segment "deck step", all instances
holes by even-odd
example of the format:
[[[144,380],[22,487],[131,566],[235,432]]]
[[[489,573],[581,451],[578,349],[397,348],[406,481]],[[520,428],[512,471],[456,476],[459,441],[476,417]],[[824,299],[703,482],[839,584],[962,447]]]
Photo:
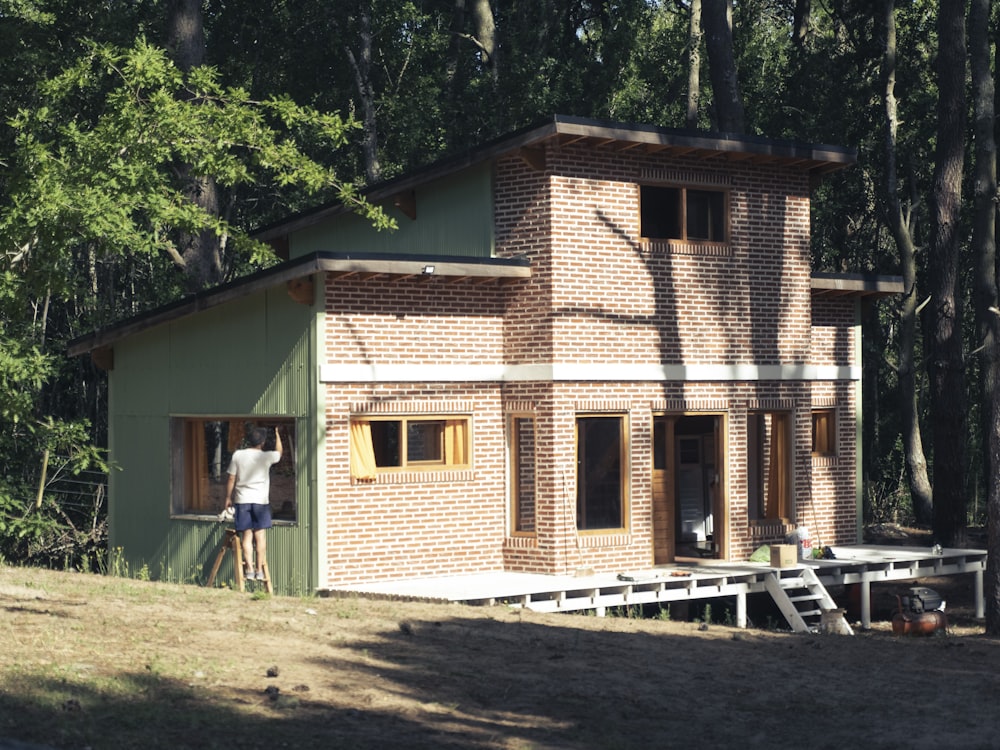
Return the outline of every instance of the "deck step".
[[[821,600],[823,598],[821,594],[815,593],[811,593],[806,595],[789,597],[790,601],[794,602],[813,601]]]
[[[819,631],[824,612],[837,610],[836,604],[812,568],[805,568],[800,575],[784,578],[774,572],[768,574],[765,579],[765,586],[794,632],[813,633]],[[853,631],[844,621],[842,631],[853,635]]]

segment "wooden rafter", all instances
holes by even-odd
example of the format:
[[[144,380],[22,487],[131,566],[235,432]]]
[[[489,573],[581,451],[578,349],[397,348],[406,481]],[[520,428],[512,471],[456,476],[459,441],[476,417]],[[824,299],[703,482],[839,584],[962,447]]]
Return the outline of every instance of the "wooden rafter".
[[[544,171],[546,167],[546,156],[544,148],[528,147],[519,149],[518,154],[521,159],[533,169],[540,172]]]
[[[417,215],[415,190],[404,190],[393,195],[393,203],[402,213],[412,220],[416,220]]]
[[[311,307],[314,303],[315,298],[314,283],[312,277],[306,277],[291,280],[286,283],[286,288],[291,299],[297,303]]]

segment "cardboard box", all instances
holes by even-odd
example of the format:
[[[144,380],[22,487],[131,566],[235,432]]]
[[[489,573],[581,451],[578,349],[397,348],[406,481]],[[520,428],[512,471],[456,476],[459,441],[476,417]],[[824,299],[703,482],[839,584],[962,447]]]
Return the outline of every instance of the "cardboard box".
[[[770,567],[783,568],[795,567],[797,563],[797,545],[783,544],[770,545]]]

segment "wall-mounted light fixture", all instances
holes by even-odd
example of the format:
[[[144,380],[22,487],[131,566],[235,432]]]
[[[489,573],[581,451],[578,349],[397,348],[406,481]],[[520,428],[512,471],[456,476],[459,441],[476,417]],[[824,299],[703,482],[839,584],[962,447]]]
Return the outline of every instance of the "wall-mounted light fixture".
[[[425,265],[422,270],[422,273],[426,275],[432,275],[435,271],[435,265]]]

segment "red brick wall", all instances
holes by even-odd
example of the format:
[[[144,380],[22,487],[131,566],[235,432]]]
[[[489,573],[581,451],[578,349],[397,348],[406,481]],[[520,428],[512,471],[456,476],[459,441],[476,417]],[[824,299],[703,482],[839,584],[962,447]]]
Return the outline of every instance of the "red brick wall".
[[[376,281],[332,280],[327,283],[323,362],[338,364],[464,364],[499,364],[503,362],[504,297],[500,287],[453,283],[433,277],[396,281]]]
[[[500,387],[493,385],[463,386],[354,386],[326,385],[326,436],[321,458],[325,470],[323,508],[327,556],[321,563],[331,583],[348,583],[384,579],[433,576],[501,569],[503,541],[506,529],[505,478],[502,457],[504,452]],[[451,472],[419,472],[386,475],[373,483],[352,482],[349,470],[349,421],[351,414],[368,409],[368,413],[471,413],[474,442],[473,470]]]
[[[530,257],[532,280],[503,287],[408,280],[394,283],[329,280],[327,286],[323,361],[330,364],[558,364],[580,366],[579,382],[323,384],[327,425],[323,454],[327,557],[320,563],[328,584],[505,569],[557,573],[592,567],[601,570],[632,569],[652,565],[652,418],[654,413],[709,413],[722,415],[728,451],[722,489],[728,507],[728,558],[745,559],[759,543],[780,541],[782,530],[763,530],[747,520],[746,419],[748,409],[781,408],[794,413],[794,518],[824,544],[855,541],[855,383],[847,381],[588,382],[588,365],[845,365],[854,363],[853,301],[838,299],[812,301],[809,282],[809,178],[799,172],[630,152],[602,152],[572,146],[548,150],[546,173],[535,171],[515,156],[499,161],[496,174],[496,255]],[[390,413],[471,412],[475,445],[472,469],[451,474],[395,476],[372,484],[352,483],[347,466],[349,417],[368,408]],[[578,534],[575,528],[575,418],[580,411],[628,415],[630,498],[628,525],[623,533]],[[644,178],[665,175],[729,186],[731,205],[731,244],[720,252],[701,254],[697,248],[652,247],[639,241],[638,185]],[[533,536],[508,536],[504,415],[528,410],[536,416],[537,533]],[[821,459],[810,456],[811,408],[837,409],[838,455]]]
[[[856,316],[856,302],[850,297],[831,297],[817,296],[812,303],[811,350],[810,361],[815,364],[858,365],[853,326]]]
[[[550,289],[550,296],[541,300],[536,294],[511,302],[521,314],[512,327],[513,355],[534,362],[532,342],[540,340],[547,329],[557,362],[635,361],[673,363],[753,363],[805,362],[809,354],[810,329],[808,177],[797,173],[772,169],[705,167],[705,162],[635,154],[631,156],[570,147],[549,153],[551,196],[539,209],[537,181],[520,175],[536,173],[514,156],[498,165],[497,203],[506,209],[497,216],[497,255],[529,254],[534,265],[541,254],[547,264],[534,268],[536,289]],[[665,174],[682,179],[707,178],[730,186],[732,254],[722,257],[671,252],[639,243],[638,185],[644,174]],[[521,202],[549,218],[547,222],[518,220],[518,211],[508,208]],[[545,247],[547,226],[551,231],[551,248]],[[531,318],[520,306],[531,303]]]

